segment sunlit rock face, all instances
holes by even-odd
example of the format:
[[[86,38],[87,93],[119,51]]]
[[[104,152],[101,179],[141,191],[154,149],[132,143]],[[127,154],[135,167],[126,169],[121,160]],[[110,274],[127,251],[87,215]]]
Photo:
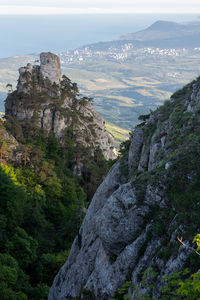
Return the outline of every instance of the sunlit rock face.
[[[86,155],[81,152],[86,152],[93,157],[96,152],[101,150],[106,160],[117,158],[113,144],[113,137],[106,131],[105,122],[101,116],[96,111],[94,107],[90,102],[87,97],[79,98],[79,92],[76,84],[71,82],[71,80],[65,76],[61,77],[60,60],[58,56],[52,53],[40,53],[40,65],[32,65],[28,62],[27,66],[19,68],[19,77],[16,91],[9,94],[6,100],[5,105],[6,116],[10,116],[22,126],[23,133],[25,137],[33,137],[37,134],[43,134],[47,137],[52,131],[64,146],[66,130],[70,129],[72,133],[74,146],[78,148],[87,149],[85,150],[77,151],[77,155],[76,162],[74,166],[74,173],[79,176],[84,170],[84,166],[82,162]]]
[[[44,52],[40,54],[40,71],[42,75],[44,78],[48,78],[53,82],[59,83],[61,80],[61,73],[60,60],[58,56],[52,53],[48,52],[46,53]]]
[[[187,267],[188,259],[192,253],[196,255],[191,247],[193,238],[187,232],[199,232],[199,197],[199,181],[196,181],[200,173],[199,139],[200,129],[200,79],[198,79],[174,94],[169,101],[152,113],[143,117],[144,121],[133,130],[129,145],[125,150],[122,158],[116,162],[96,192],[90,205],[78,235],[74,242],[68,259],[55,278],[49,294],[49,300],[79,299],[91,299],[106,300],[112,298],[125,282],[130,281],[134,288],[127,289],[131,300],[144,299],[148,295],[149,299],[160,299],[165,276],[181,270]],[[177,236],[183,236],[185,246],[178,242]],[[196,271],[200,268],[197,266]]]

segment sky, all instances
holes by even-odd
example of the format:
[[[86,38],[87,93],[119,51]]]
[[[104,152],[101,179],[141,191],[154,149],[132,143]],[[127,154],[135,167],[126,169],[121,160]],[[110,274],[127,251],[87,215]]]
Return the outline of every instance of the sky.
[[[0,0],[0,15],[39,15],[80,14],[100,14],[135,13],[147,13],[151,14],[153,13],[166,14],[170,13],[179,14],[200,14],[200,0]]]

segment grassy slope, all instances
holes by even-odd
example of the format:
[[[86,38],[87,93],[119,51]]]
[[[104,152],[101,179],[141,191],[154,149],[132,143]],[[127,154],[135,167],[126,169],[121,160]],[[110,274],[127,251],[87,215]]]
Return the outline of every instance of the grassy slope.
[[[109,131],[111,133],[115,140],[115,147],[119,148],[119,145],[125,140],[123,139],[128,139],[129,137],[129,132],[131,132],[127,130],[117,126],[111,123],[106,123],[106,127],[107,131]]]

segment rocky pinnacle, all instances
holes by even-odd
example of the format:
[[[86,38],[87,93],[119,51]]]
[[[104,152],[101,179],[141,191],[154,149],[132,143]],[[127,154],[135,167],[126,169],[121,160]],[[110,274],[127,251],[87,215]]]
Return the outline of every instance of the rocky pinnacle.
[[[40,71],[43,77],[45,78],[47,77],[53,82],[59,83],[61,79],[61,75],[60,60],[58,56],[50,52],[42,52],[40,55]]]

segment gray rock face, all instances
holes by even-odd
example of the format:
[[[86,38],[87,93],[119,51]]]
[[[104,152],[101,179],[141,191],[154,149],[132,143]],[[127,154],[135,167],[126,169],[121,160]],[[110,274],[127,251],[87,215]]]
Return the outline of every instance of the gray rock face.
[[[107,160],[115,158],[116,154],[113,145],[113,137],[105,130],[105,122],[89,102],[79,101],[76,97],[77,90],[67,77],[61,79],[60,60],[56,54],[49,53],[41,53],[40,58],[41,64],[33,66],[29,64],[25,67],[19,68],[19,77],[17,89],[7,97],[5,106],[6,110],[6,115],[11,115],[14,119],[19,121],[22,127],[28,122],[32,127],[37,128],[47,135],[53,131],[58,138],[62,141],[66,130],[70,126],[73,130],[73,134],[75,145],[80,144],[87,148],[92,149],[92,156],[96,150],[101,149],[104,156]],[[75,173],[79,174],[82,166],[80,158],[77,162]]]
[[[78,238],[74,241],[69,259],[55,279],[54,286],[51,290],[49,299],[70,299],[70,297],[75,297],[80,294],[80,290],[83,288],[93,291],[98,299],[107,299],[119,285],[123,283],[128,273],[128,267],[136,261],[139,250],[145,238],[145,232],[136,240],[134,235],[143,222],[143,217],[148,211],[148,207],[138,208],[135,204],[135,196],[130,184],[123,184],[124,179],[120,171],[120,165],[118,161],[114,166],[100,187],[99,187],[89,208],[85,219],[80,231],[81,241],[81,245],[78,244]],[[132,214],[135,221],[131,222]],[[131,207],[130,212],[126,209]],[[102,286],[102,290],[98,289]],[[54,288],[59,285],[59,288]]]
[[[59,83],[61,80],[61,73],[60,60],[58,56],[52,53],[48,52],[46,53],[44,52],[40,54],[40,71],[42,75],[44,78],[48,78],[53,82]]]
[[[129,150],[128,160],[129,168],[131,169],[137,167],[138,163],[139,158],[140,160],[140,155],[144,142],[144,135],[143,128],[141,127],[137,127],[133,132],[133,133]]]
[[[40,67],[39,65],[35,65],[33,66],[29,63],[24,67],[19,68],[19,77],[18,81],[17,90],[18,92],[29,93],[30,93],[30,89],[32,84],[33,76],[35,81],[39,81],[36,77],[40,77],[44,79],[50,80],[52,84],[53,83],[59,84],[62,78],[60,62],[60,58],[56,55],[52,53],[48,52],[44,52],[40,54]],[[39,86],[36,87],[39,88]]]
[[[80,229],[79,235],[74,242],[68,259],[55,278],[49,294],[49,300],[73,299],[78,296],[84,298],[84,291],[91,293],[91,297],[101,300],[108,299],[127,281],[131,280],[135,287],[135,291],[129,290],[132,300],[142,299],[146,292],[150,297],[159,299],[165,276],[184,268],[187,258],[195,250],[186,243],[185,247],[176,241],[178,234],[184,234],[184,227],[179,222],[179,211],[175,207],[172,199],[169,199],[168,184],[179,171],[177,165],[183,164],[182,153],[190,155],[190,150],[194,151],[194,137],[189,144],[192,129],[200,127],[199,109],[200,99],[200,85],[198,81],[187,92],[186,96],[182,95],[181,99],[179,95],[151,114],[148,120],[133,131],[128,154],[116,163],[96,192],[90,205],[83,223]],[[150,270],[156,267],[151,276],[144,275],[145,270]],[[180,119],[180,107],[184,123],[180,125],[177,115]],[[142,284],[143,276],[147,276],[145,280],[146,284]],[[185,164],[182,172],[186,172]]]

